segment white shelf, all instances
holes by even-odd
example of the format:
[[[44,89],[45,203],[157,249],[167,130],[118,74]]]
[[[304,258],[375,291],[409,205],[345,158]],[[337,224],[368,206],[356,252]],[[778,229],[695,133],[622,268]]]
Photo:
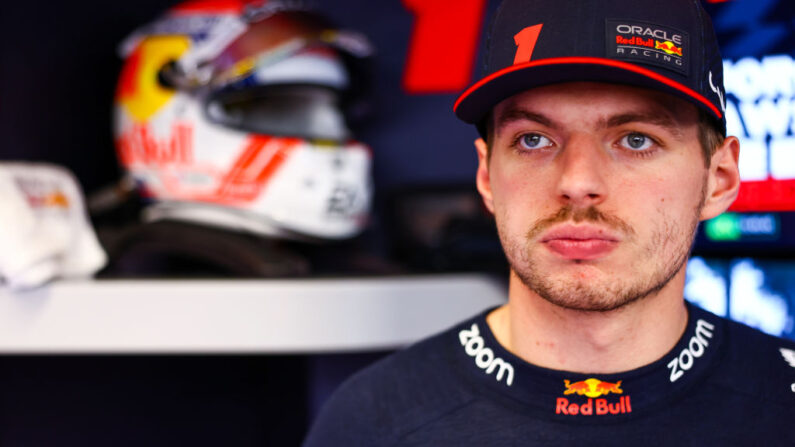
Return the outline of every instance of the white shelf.
[[[29,292],[15,294],[0,287],[0,353],[306,353],[363,351],[396,348],[437,332],[488,307],[503,304],[506,293],[498,282],[481,275],[442,275],[434,276],[338,279],[286,280],[196,280],[192,281],[162,280],[143,281],[119,280],[60,282]]]

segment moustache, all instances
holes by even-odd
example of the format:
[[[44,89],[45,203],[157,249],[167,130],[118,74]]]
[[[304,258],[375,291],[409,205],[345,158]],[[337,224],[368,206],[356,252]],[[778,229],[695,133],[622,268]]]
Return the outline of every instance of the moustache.
[[[575,223],[586,222],[590,222],[600,224],[629,236],[634,235],[635,231],[632,227],[617,216],[607,214],[600,211],[594,206],[575,209],[572,206],[568,205],[561,208],[555,215],[540,219],[533,223],[526,235],[527,239],[531,240],[554,225],[570,221]]]

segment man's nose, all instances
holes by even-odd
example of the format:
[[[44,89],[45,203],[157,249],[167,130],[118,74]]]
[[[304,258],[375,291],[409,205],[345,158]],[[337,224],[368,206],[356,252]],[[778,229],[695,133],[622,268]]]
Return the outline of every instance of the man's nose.
[[[577,207],[586,207],[600,204],[606,199],[607,187],[605,182],[609,160],[609,156],[595,139],[585,135],[577,135],[570,138],[563,150],[558,156],[559,174],[557,189],[558,198],[565,204]]]

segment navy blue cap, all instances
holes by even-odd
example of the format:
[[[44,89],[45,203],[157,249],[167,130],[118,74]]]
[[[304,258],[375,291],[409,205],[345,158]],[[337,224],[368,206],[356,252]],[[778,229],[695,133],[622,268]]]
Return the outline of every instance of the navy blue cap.
[[[693,103],[713,116],[725,136],[725,96],[722,61],[711,20],[698,0],[504,0],[497,11],[487,36],[483,78],[467,89],[457,100],[454,107],[455,113],[463,122],[479,125],[497,103],[520,92],[539,86],[565,82],[588,81],[614,83],[647,88],[671,94]]]

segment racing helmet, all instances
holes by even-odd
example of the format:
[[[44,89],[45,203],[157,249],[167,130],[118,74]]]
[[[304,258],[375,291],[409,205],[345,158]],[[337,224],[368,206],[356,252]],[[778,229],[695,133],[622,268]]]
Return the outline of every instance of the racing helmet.
[[[180,3],[154,22],[134,32],[119,48],[124,61],[114,100],[114,135],[119,161],[150,204],[143,215],[146,220],[179,220],[280,238],[318,240],[350,238],[366,226],[371,200],[371,150],[353,138],[348,123],[351,110],[355,110],[363,72],[356,68],[371,54],[371,48],[364,36],[332,27],[321,16],[294,1],[199,0]]]

